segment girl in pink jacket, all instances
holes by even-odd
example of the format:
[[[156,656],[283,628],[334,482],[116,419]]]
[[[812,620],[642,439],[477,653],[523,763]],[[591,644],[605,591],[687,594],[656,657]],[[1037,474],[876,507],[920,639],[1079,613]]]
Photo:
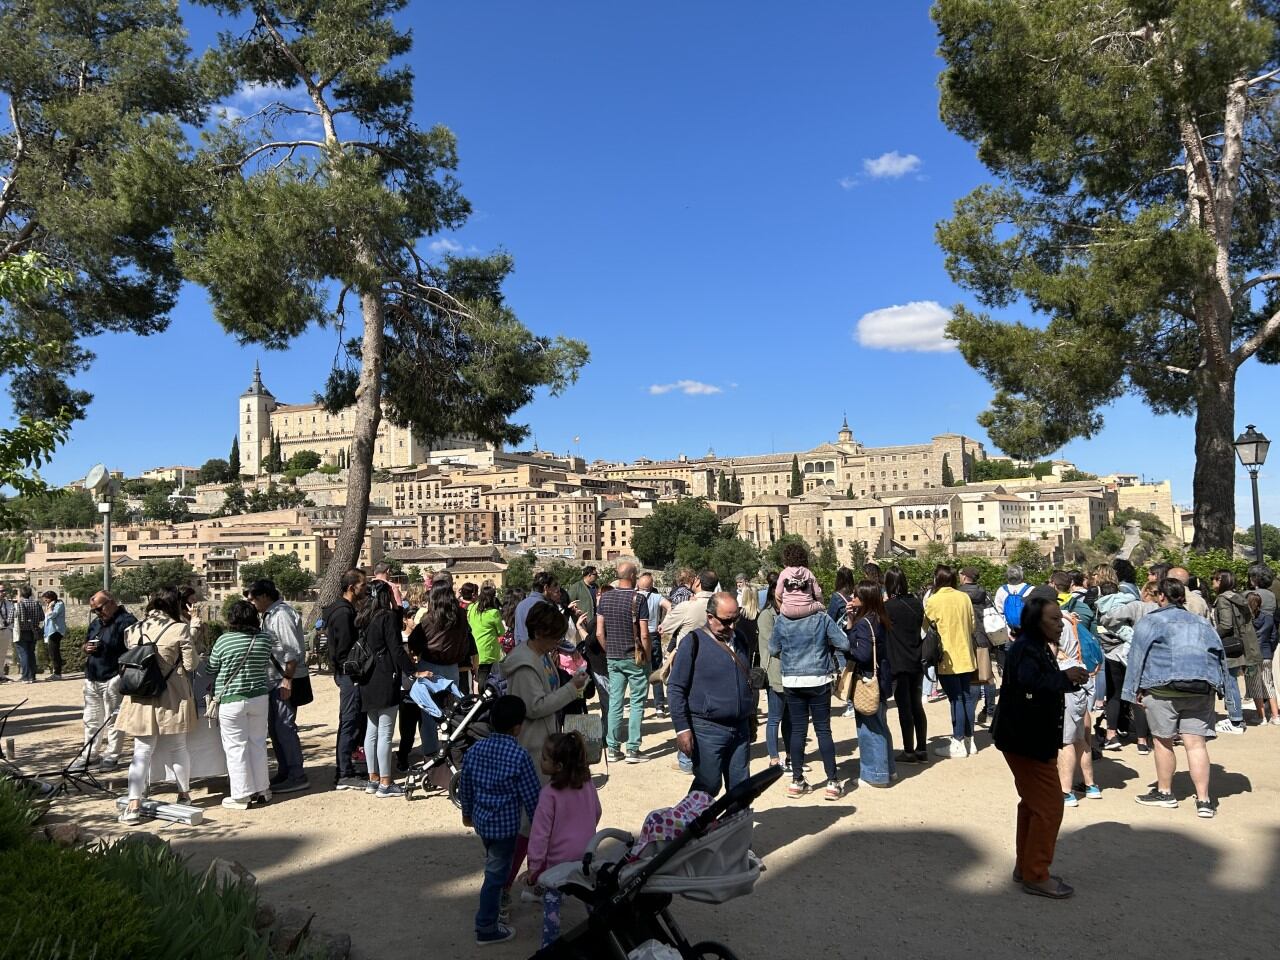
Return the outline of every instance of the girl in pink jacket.
[[[544,870],[559,864],[581,860],[601,818],[601,808],[587,761],[585,744],[580,734],[573,732],[552,735],[546,740],[541,760],[543,772],[552,779],[541,791],[529,838],[527,884],[533,887]],[[542,945],[546,947],[559,937],[562,893],[548,887],[543,894],[544,911]]]

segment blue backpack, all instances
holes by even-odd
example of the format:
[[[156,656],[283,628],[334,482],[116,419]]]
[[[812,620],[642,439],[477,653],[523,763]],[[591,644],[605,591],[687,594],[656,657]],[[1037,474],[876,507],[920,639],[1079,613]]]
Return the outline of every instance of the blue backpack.
[[[1104,653],[1100,642],[1090,629],[1077,617],[1076,630],[1080,648],[1081,659],[1090,674],[1094,673],[1104,664]],[[1073,608],[1079,601],[1079,597],[1073,597],[1071,602],[1066,605],[1065,610],[1070,613],[1074,613]]]
[[[1015,593],[1011,591],[1007,593],[1003,611],[1004,618],[1010,631],[1010,636],[1014,636],[1020,629],[1025,597],[1031,590],[1030,584],[1024,584],[1021,592]]]

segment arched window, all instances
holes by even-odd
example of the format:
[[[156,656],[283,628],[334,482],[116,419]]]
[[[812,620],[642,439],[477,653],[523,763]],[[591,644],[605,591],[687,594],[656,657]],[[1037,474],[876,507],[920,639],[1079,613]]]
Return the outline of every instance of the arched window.
[[[941,512],[941,516],[944,518],[948,518],[949,514],[948,510],[944,508]]]
[[[898,519],[906,519],[906,515],[905,511],[900,510],[898,513]]]

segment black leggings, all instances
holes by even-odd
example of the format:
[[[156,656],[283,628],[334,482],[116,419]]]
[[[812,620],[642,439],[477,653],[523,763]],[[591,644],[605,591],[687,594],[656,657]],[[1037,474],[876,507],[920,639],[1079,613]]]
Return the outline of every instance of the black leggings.
[[[894,698],[897,708],[904,752],[911,753],[924,750],[927,743],[927,722],[922,697],[923,671],[913,673],[895,673],[894,678]]]
[[[1128,720],[1127,727],[1130,737],[1146,740],[1150,737],[1150,732],[1143,707],[1125,702],[1120,698],[1127,671],[1125,664],[1106,658],[1105,662],[1107,689],[1107,698],[1105,704],[1105,713],[1108,739],[1118,735],[1120,729],[1126,725],[1124,719]]]
[[[62,634],[58,633],[50,634],[46,639],[46,643],[51,664],[51,672],[55,675],[61,675],[63,670],[64,661],[61,651],[61,645],[63,638]]]
[[[402,700],[398,707],[399,746],[397,752],[401,764],[408,766],[408,757],[414,746],[415,736],[422,717],[421,709],[415,704],[406,700]]]

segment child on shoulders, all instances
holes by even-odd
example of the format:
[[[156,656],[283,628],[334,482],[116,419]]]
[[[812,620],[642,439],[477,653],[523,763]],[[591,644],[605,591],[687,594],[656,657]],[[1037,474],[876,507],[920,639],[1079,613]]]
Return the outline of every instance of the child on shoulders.
[[[801,543],[788,543],[783,549],[782,558],[785,565],[778,578],[775,595],[780,602],[780,614],[789,619],[800,619],[815,613],[825,612],[821,589],[814,575],[808,568],[809,557],[807,549]]]

